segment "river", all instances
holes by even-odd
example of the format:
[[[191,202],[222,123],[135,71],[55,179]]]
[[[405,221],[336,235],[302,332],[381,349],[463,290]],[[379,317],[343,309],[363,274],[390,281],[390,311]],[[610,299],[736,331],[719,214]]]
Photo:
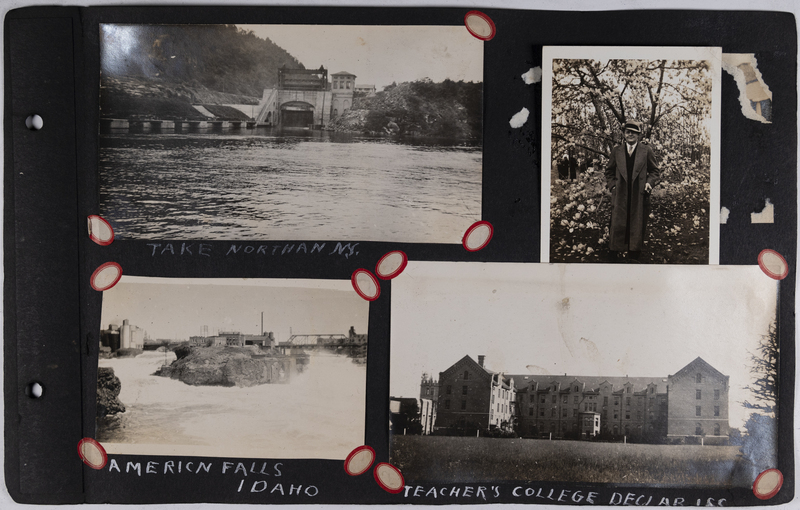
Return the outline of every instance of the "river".
[[[319,131],[280,131],[266,127],[233,132],[173,134],[102,134],[99,165],[100,214],[110,221],[118,238],[141,239],[379,241],[429,243],[460,243],[466,229],[481,218],[482,147],[466,146],[457,142],[366,137]]]
[[[352,449],[364,443],[366,384],[366,366],[354,363],[346,356],[324,355],[311,356],[310,365],[289,384],[268,384],[248,388],[208,386],[191,386],[177,380],[151,375],[165,360],[165,353],[148,351],[134,358],[100,359],[99,367],[113,367],[122,384],[119,399],[126,405],[126,412],[101,422],[96,436],[110,454],[214,456],[256,458],[297,458],[344,459]],[[169,363],[176,358],[170,351],[166,359]]]

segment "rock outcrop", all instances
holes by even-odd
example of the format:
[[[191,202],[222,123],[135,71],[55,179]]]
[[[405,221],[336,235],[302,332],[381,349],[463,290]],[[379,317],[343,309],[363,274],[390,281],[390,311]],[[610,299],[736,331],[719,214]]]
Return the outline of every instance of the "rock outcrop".
[[[210,385],[247,387],[261,384],[282,383],[288,382],[290,377],[296,370],[296,361],[294,357],[282,355],[271,350],[262,350],[255,346],[243,347],[200,347],[184,346],[176,350],[177,360],[168,366],[163,366],[154,374],[179,380],[190,385]]]
[[[114,369],[109,367],[98,367],[97,397],[96,416],[100,418],[119,413],[127,411],[124,405],[118,398],[121,390],[121,383],[119,379],[115,374]]]

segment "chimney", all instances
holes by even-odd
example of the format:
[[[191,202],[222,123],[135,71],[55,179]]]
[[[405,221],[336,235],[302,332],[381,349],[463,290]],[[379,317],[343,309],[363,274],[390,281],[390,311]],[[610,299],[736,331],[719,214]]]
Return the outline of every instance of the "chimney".
[[[484,367],[485,355],[478,355],[478,364],[482,367]]]

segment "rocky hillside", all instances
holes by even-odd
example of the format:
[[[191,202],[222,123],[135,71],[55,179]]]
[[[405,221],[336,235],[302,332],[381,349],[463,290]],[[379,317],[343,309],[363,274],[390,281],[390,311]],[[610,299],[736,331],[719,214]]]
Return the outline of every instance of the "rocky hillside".
[[[115,374],[114,369],[109,367],[98,367],[98,374],[97,395],[96,416],[99,418],[125,412],[126,409],[124,405],[118,398],[121,391],[121,383],[119,379]]]
[[[195,109],[191,104],[210,105],[209,111],[219,104],[248,104],[257,105],[260,98],[213,91],[201,85],[194,87],[181,84],[154,81],[132,77],[106,78],[101,84],[101,95],[100,108],[102,118],[144,118],[206,120],[205,116]],[[244,120],[248,116],[230,111],[225,114],[220,112],[219,118]]]
[[[361,132],[375,134],[395,134],[417,136],[480,140],[482,132],[482,83],[446,81],[439,83],[434,83],[429,80],[420,80],[391,86],[373,96],[355,99],[353,107],[338,118],[333,125],[334,130]]]

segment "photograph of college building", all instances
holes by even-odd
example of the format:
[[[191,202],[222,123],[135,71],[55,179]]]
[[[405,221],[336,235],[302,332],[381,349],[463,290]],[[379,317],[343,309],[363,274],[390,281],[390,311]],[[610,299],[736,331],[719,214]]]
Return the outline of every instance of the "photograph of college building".
[[[724,375],[699,357],[674,374],[663,377],[630,377],[527,375],[513,375],[495,372],[485,367],[485,356],[478,356],[477,362],[467,355],[440,374],[438,381],[423,374],[420,390],[420,400],[431,400],[436,418],[430,432],[475,433],[480,430],[504,429],[511,430],[524,437],[589,438],[598,435],[624,436],[649,442],[673,442],[694,441],[706,444],[727,444],[729,431],[728,412],[729,376]]]

